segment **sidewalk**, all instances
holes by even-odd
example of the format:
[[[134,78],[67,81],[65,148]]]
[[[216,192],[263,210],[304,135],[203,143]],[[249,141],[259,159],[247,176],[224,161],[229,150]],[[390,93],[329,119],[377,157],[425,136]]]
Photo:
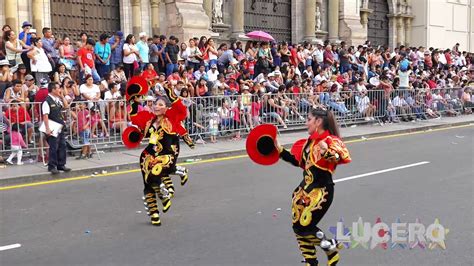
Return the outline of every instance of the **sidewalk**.
[[[100,160],[96,155],[94,158],[85,160],[75,160],[75,158],[68,158],[67,166],[73,169],[71,172],[53,176],[47,171],[47,167],[39,163],[28,163],[26,157],[24,166],[8,166],[5,168],[0,168],[0,186],[57,179],[61,178],[96,175],[102,173],[117,171],[121,170],[138,169],[138,162],[141,149],[126,150],[107,152],[100,155]],[[458,117],[449,117],[425,121],[398,123],[400,124],[387,124],[382,126],[378,124],[366,125],[362,125],[345,128],[341,128],[341,133],[345,140],[349,140],[373,137],[377,136],[425,130],[459,125],[474,124],[474,115],[463,115]],[[238,141],[231,141],[223,139],[214,144],[210,143],[206,144],[197,144],[194,150],[189,149],[185,144],[181,144],[181,150],[179,161],[183,162],[187,160],[201,160],[229,156],[245,154],[245,139]],[[289,147],[297,140],[303,138],[307,138],[308,134],[304,131],[297,131],[299,132],[285,133],[280,135],[278,139],[281,144]]]

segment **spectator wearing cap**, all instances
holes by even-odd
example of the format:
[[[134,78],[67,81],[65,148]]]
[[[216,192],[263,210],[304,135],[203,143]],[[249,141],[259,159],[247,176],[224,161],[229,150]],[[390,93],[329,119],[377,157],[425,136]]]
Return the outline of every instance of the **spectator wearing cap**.
[[[35,80],[33,76],[29,74],[25,76],[25,81],[23,85],[22,86],[22,91],[25,92],[26,95],[24,96],[28,98],[30,102],[34,102],[34,99],[36,94],[39,90],[39,87],[35,84]]]
[[[19,80],[13,80],[11,85],[10,87],[6,89],[4,96],[4,101],[5,103],[9,103],[15,100],[16,101],[26,103],[24,102],[29,102],[29,100],[26,96],[26,92],[22,90],[22,82]]]
[[[47,78],[49,73],[52,71],[52,67],[47,55],[44,49],[43,50],[43,45],[42,40],[38,38],[31,39],[33,45],[33,49],[27,54],[30,59],[31,71],[35,76],[35,80],[40,80],[43,78]]]
[[[95,42],[91,39],[87,39],[85,46],[80,49],[77,54],[77,61],[80,68],[80,71],[81,81],[86,75],[90,74],[96,83],[100,81],[100,76],[99,76],[95,65],[94,58],[94,48]]]
[[[165,57],[164,55],[164,57],[166,65],[166,75],[168,76],[172,74],[174,70],[178,67],[177,64],[179,51],[179,47],[177,44],[177,38],[174,36],[170,36],[169,40],[164,50]]]
[[[57,63],[58,63],[60,57],[58,52],[56,49],[56,41],[53,35],[51,28],[46,27],[42,29],[43,37],[42,39],[43,47],[49,59],[51,59],[54,64],[52,67],[55,68]]]
[[[107,34],[104,33],[99,36],[99,42],[96,42],[94,49],[94,52],[96,60],[95,59],[97,71],[100,77],[104,77],[105,75],[110,73],[110,61],[112,53],[110,44],[108,42],[109,37]]]
[[[145,32],[141,32],[140,34],[139,32],[139,40],[136,46],[137,46],[140,56],[140,69],[143,70],[144,70],[147,64],[150,63],[149,56],[149,47],[147,41],[147,35]]]
[[[19,35],[19,39],[24,43],[29,46],[30,44],[31,46],[31,35],[30,31],[32,27],[32,24],[27,21],[26,21],[22,23],[22,31]]]
[[[217,65],[215,64],[213,64],[209,70],[207,72],[208,82],[216,83],[215,82],[217,81],[219,74],[219,70],[218,72]]]
[[[124,45],[123,32],[119,31],[117,31],[113,37],[109,39],[109,44],[111,47],[110,69],[110,70],[114,70],[115,69],[117,65],[122,64],[123,46]]]

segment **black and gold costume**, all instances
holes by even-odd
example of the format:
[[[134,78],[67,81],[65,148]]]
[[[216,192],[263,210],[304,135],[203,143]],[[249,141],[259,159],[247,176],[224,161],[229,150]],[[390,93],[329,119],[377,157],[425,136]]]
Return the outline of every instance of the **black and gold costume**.
[[[160,225],[159,212],[157,206],[156,193],[161,200],[163,205],[163,212],[167,211],[171,204],[170,198],[174,192],[174,188],[169,176],[172,171],[172,167],[175,162],[176,145],[172,143],[176,134],[172,130],[171,122],[165,117],[157,123],[153,122],[145,134],[145,138],[149,138],[149,143],[140,155],[140,164],[144,185],[145,203],[152,220],[152,224]],[[163,183],[170,195],[163,195],[163,191],[159,186]]]
[[[326,131],[320,135],[316,133],[309,137],[299,151],[291,153],[284,149],[280,149],[280,157],[295,166],[303,168],[303,179],[299,186],[294,190],[292,198],[292,215],[293,229],[296,235],[299,247],[305,260],[307,266],[311,266],[318,265],[316,250],[316,246],[321,247],[325,252],[328,258],[328,265],[336,265],[339,260],[338,248],[341,246],[333,239],[326,239],[318,224],[331,205],[334,194],[334,183],[332,179],[332,175],[335,169],[338,164],[349,163],[351,160],[349,153],[343,142],[335,136],[330,135],[329,131]],[[320,141],[326,143],[328,148],[324,154],[321,153]]]
[[[138,146],[143,137],[149,138],[149,143],[141,154],[139,161],[144,184],[144,201],[153,225],[161,225],[157,202],[157,194],[163,205],[163,212],[167,211],[171,204],[171,199],[174,194],[174,187],[169,176],[172,173],[176,172],[176,163],[179,152],[179,135],[193,149],[194,144],[182,124],[186,117],[187,113],[186,107],[182,103],[180,99],[174,93],[171,87],[164,88],[171,105],[163,116],[159,117],[147,111],[138,111],[138,106],[140,102],[140,97],[146,94],[148,90],[148,85],[146,81],[138,77],[133,77],[127,85],[126,98],[130,105],[129,113],[131,121],[134,126],[129,126],[124,132],[122,136],[124,143],[127,147],[133,148]],[[182,185],[187,181],[187,170],[186,174],[182,181]]]

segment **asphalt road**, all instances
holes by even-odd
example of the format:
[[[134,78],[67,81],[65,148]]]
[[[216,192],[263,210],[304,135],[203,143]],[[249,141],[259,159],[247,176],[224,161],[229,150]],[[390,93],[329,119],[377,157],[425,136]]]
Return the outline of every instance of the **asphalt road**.
[[[218,162],[190,165],[190,179],[186,187],[180,187],[178,178],[174,179],[178,189],[170,211],[161,215],[163,225],[159,227],[150,226],[142,204],[142,181],[138,173],[125,174],[47,185],[0,191],[0,265],[180,265],[283,265],[300,265],[301,258],[291,229],[290,210],[291,192],[301,180],[301,171],[283,162],[271,167],[258,166],[244,158]],[[472,265],[474,228],[473,215],[473,127],[468,127],[348,144],[354,162],[338,168],[334,179],[339,179],[421,162],[429,163],[338,182],[335,188],[335,199],[329,211],[320,224],[326,231],[341,218],[349,225],[360,217],[366,222],[374,223],[378,217],[390,225],[398,218],[403,222],[414,222],[417,217],[425,226],[433,223],[435,219],[450,230],[446,237],[446,250],[422,248],[408,249],[358,248],[341,250],[341,265]],[[1,247],[17,243],[22,247],[1,251]],[[325,263],[324,253],[319,252],[320,262]]]

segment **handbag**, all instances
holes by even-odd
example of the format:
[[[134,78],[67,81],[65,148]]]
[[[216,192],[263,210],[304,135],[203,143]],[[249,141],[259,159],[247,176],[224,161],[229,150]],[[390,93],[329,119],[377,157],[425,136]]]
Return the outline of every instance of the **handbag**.
[[[133,68],[134,70],[139,68],[139,65],[137,60],[136,59],[133,63]]]

